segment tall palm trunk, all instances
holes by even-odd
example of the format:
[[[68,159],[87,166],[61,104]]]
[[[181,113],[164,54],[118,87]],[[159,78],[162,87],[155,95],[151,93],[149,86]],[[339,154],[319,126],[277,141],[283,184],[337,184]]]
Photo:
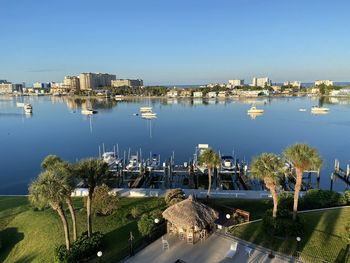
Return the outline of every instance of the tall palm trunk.
[[[66,201],[68,208],[69,209],[72,220],[73,230],[73,240],[76,241],[77,237],[77,229],[76,216],[73,206],[72,201],[70,197],[69,197],[65,199],[67,200]]]
[[[210,166],[208,166],[208,187],[207,198],[209,198],[211,189],[212,179],[212,167]]]
[[[297,217],[298,205],[299,196],[301,188],[302,182],[303,173],[303,169],[297,168],[296,169],[296,181],[294,195],[293,213],[293,220],[295,221]]]
[[[265,178],[264,181],[266,186],[270,191],[272,196],[273,202],[273,211],[272,215],[274,219],[275,218],[277,217],[278,201],[278,197],[276,189],[276,185],[267,178]]]
[[[56,204],[58,205],[51,205],[56,212],[57,212],[61,219],[63,225],[66,247],[67,250],[70,250],[70,243],[69,230],[66,217],[61,204]]]
[[[92,207],[92,199],[94,188],[90,188],[89,191],[87,199],[87,224],[88,236],[91,237],[92,231],[92,217],[91,213]]]

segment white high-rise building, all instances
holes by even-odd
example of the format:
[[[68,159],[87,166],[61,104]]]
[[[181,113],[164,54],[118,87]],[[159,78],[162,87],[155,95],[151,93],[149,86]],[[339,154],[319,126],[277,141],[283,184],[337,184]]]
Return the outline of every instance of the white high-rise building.
[[[268,77],[258,78],[254,77],[252,83],[251,87],[252,86],[259,87],[271,86],[271,81]]]
[[[285,81],[283,85],[285,86],[289,86],[289,85],[293,87],[298,88],[300,89],[301,87],[301,81]]]
[[[323,84],[327,86],[333,86],[333,81],[331,80],[316,80],[315,82],[315,86],[321,85]]]
[[[239,87],[244,85],[244,80],[238,79],[231,79],[233,80],[228,80],[228,84],[232,87]]]

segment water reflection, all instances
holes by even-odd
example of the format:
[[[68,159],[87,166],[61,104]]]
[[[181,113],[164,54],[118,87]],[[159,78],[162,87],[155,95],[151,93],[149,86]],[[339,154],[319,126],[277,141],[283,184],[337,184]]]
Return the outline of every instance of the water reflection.
[[[263,113],[262,113],[248,113],[248,114],[252,120],[255,120],[257,116],[258,117],[263,115]]]

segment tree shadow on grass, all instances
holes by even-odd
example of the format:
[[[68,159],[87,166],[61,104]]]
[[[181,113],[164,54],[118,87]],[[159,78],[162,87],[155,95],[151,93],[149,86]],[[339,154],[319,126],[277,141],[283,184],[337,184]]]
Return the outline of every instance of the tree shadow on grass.
[[[132,232],[135,240],[139,238],[139,234],[136,220],[129,223],[105,234],[103,238],[103,248],[105,251],[103,258],[103,262],[117,261],[127,256],[128,249],[129,243],[128,241],[130,232]]]
[[[0,262],[3,262],[8,256],[11,251],[15,246],[19,242],[24,239],[24,234],[20,232],[19,233],[17,228],[10,227],[12,228],[7,228],[1,231],[0,232],[0,243]]]
[[[34,254],[30,255],[24,256],[19,259],[14,262],[16,263],[28,263],[33,262],[34,258],[35,260],[36,254]]]

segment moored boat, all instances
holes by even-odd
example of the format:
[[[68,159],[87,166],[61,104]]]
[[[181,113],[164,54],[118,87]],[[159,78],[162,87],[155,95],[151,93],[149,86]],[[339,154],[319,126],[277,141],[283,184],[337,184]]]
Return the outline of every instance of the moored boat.
[[[264,110],[262,109],[257,109],[256,106],[253,105],[248,111],[248,114],[259,113],[264,113]]]
[[[315,113],[322,112],[322,113],[329,112],[330,109],[325,107],[313,106],[312,105],[311,112]]]
[[[24,104],[24,107],[23,108],[25,113],[30,114],[32,113],[32,105],[30,104]]]
[[[97,111],[92,109],[82,109],[81,112],[83,115],[92,115],[97,113]]]

